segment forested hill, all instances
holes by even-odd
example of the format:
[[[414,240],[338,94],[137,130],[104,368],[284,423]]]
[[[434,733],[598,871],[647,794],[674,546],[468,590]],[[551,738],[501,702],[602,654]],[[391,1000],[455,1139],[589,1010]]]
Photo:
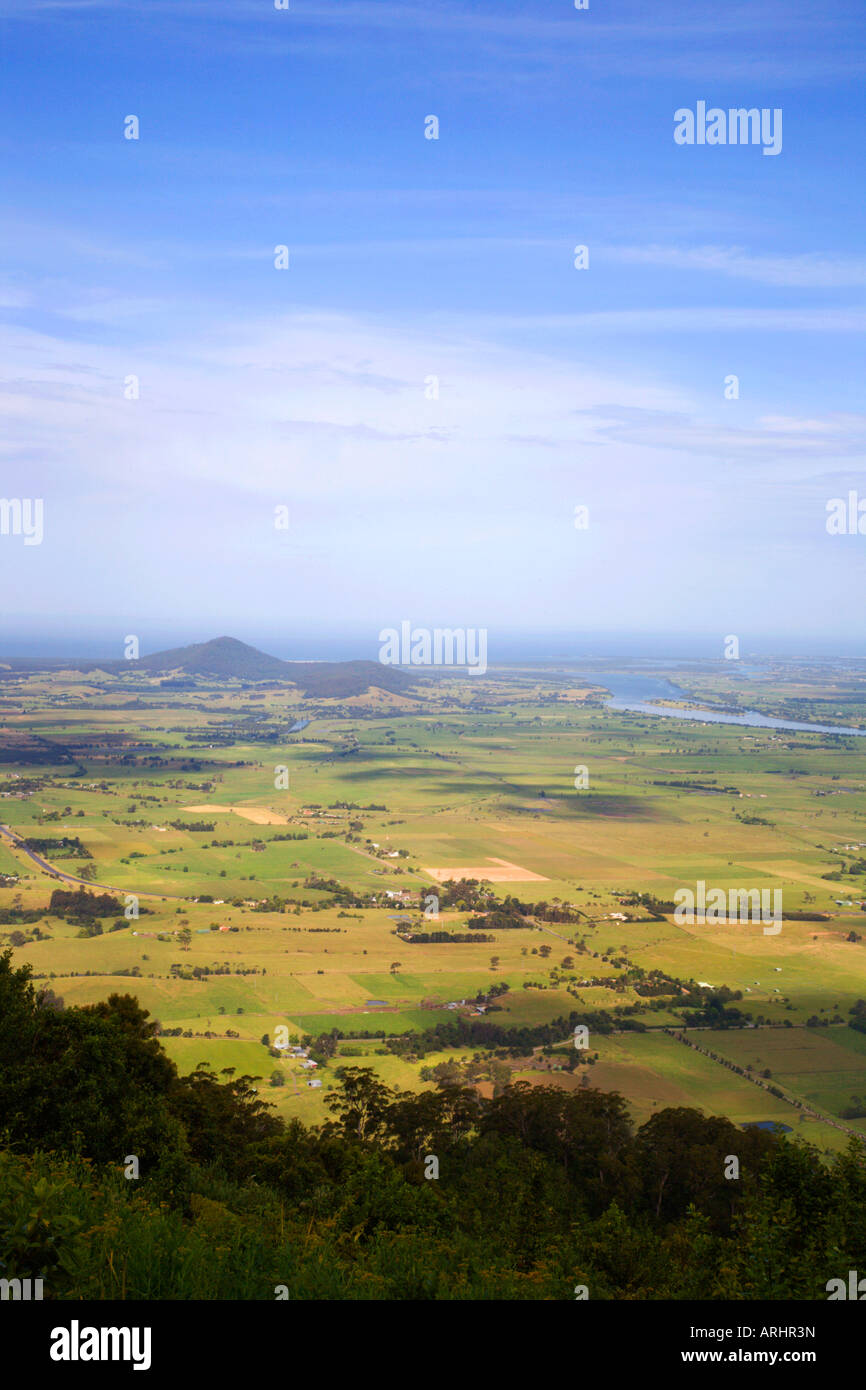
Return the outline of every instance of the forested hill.
[[[372,661],[325,662],[289,662],[272,656],[234,638],[224,636],[206,642],[155,653],[141,658],[136,664],[141,669],[154,673],[180,672],[184,674],[261,681],[289,682],[298,686],[308,696],[341,698],[364,693],[372,686],[397,693],[407,691],[413,682],[395,667]]]
[[[316,1130],[275,1118],[255,1088],[255,1078],[199,1071],[182,1078],[159,1044],[155,1024],[129,995],[73,1009],[32,983],[27,967],[14,970],[9,949],[0,956],[0,1278],[42,1278],[49,1299],[274,1299],[279,1288],[293,1299],[573,1299],[578,1288],[593,1298],[826,1299],[825,1282],[866,1266],[866,1166],[861,1143],[826,1164],[808,1145],[680,1108],[662,1110],[636,1130],[618,1094],[514,1085],[487,1101],[470,1088],[447,1086],[418,1095],[392,1091],[365,1068],[347,1067],[328,1101],[330,1119]]]

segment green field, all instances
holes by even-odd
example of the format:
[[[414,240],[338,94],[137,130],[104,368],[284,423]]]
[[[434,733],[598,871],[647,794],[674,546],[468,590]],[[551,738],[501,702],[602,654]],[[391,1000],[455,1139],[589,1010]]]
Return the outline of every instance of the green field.
[[[831,1120],[866,1091],[866,1043],[846,1023],[866,988],[865,873],[866,745],[852,738],[676,721],[601,707],[600,692],[564,668],[492,670],[483,680],[430,682],[413,696],[308,701],[272,686],[257,692],[217,680],[171,695],[140,677],[132,699],[122,677],[37,674],[6,681],[16,712],[2,728],[1,821],[23,839],[76,841],[84,850],[39,851],[57,870],[102,886],[119,904],[95,936],[47,909],[58,882],[5,838],[0,845],[1,938],[70,1004],[89,1004],[113,992],[134,992],[163,1028],[190,1033],[164,1042],[182,1070],[203,1062],[270,1076],[276,1062],[259,1040],[281,1024],[313,1040],[337,1030],[347,1042],[364,1031],[384,1040],[478,1017],[472,1001],[486,1001],[484,1019],[509,1032],[540,1028],[571,1013],[634,1010],[649,1031],[600,1036],[593,1083],[622,1091],[638,1116],[666,1104],[690,1104],[743,1122],[794,1115],[793,1108],[658,1031],[681,1023],[684,994],[728,988],[757,1027],[714,1032],[715,1051],[738,1064],[768,1067],[781,1089]],[[767,936],[758,922],[679,924],[669,909],[648,918],[635,894],[666,903],[699,880],[721,889],[780,889],[784,906],[782,932]],[[777,669],[748,685],[749,707],[791,716],[792,700],[838,723],[865,720],[866,688],[806,669]],[[478,909],[455,900],[434,919],[422,915],[445,872],[483,881],[500,902],[510,893],[527,905],[522,927],[494,930],[490,941],[410,943],[396,934],[402,913],[417,931],[465,932]],[[272,1089],[281,1112],[320,1116],[340,1052],[322,1064],[322,1089],[294,1083]],[[367,1062],[402,1085],[418,1085],[419,1061],[370,1047]],[[737,703],[744,695],[716,668],[692,673],[695,696]],[[796,1114],[793,1123],[837,1148],[841,1132]],[[651,971],[672,983],[656,999],[634,988]],[[568,921],[545,920],[531,908],[565,904]],[[127,893],[137,896],[140,917],[123,919]],[[578,763],[590,769],[588,789],[573,786]],[[287,729],[300,715],[312,722],[296,736]],[[276,788],[280,766],[288,768],[288,789]],[[806,922],[785,916],[806,911],[823,919]]]

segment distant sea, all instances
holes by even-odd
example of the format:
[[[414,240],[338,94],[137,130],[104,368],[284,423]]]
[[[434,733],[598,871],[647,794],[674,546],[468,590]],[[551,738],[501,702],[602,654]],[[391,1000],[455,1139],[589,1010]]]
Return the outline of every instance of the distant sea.
[[[264,630],[252,624],[247,628],[240,622],[203,619],[200,627],[171,630],[128,623],[95,631],[84,623],[78,631],[73,623],[58,631],[29,632],[0,628],[0,657],[76,657],[94,659],[123,657],[123,639],[132,632],[139,637],[142,655],[229,635],[280,658],[301,661],[377,660],[379,651],[378,626],[339,631],[313,630],[306,624]],[[615,661],[676,665],[680,662],[722,659],[726,634],[632,634],[513,632],[490,627],[488,631],[488,663]],[[788,636],[763,636],[740,632],[739,636],[741,657],[761,661],[776,659],[866,660],[866,637]],[[446,617],[434,624],[412,617],[413,626],[460,626]],[[383,618],[382,627],[400,623],[404,614]]]

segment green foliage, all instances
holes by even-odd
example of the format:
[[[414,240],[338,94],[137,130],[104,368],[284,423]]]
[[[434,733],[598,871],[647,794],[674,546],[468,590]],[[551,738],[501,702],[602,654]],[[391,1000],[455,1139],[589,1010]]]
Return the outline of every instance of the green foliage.
[[[866,1265],[866,1156],[859,1140],[827,1165],[809,1145],[681,1108],[661,1110],[635,1132],[623,1097],[586,1088],[575,1091],[501,1082],[493,1099],[483,1099],[458,1070],[441,1072],[436,1089],[418,1095],[392,1090],[364,1066],[338,1067],[326,1123],[314,1129],[275,1118],[250,1077],[202,1068],[182,1079],[160,1048],[155,1025],[131,996],[115,996],[90,1008],[70,1009],[33,987],[27,967],[14,972],[8,950],[0,962],[0,1276],[44,1278],[46,1299],[273,1299],[276,1285],[287,1284],[292,1299],[497,1300],[573,1299],[575,1284],[587,1284],[592,1299],[812,1299],[822,1297],[827,1279]],[[730,1155],[739,1158],[739,1177],[725,1176]],[[140,1177],[127,1176],[132,1155],[139,1157]],[[431,1155],[439,1162],[437,1178],[426,1171]]]

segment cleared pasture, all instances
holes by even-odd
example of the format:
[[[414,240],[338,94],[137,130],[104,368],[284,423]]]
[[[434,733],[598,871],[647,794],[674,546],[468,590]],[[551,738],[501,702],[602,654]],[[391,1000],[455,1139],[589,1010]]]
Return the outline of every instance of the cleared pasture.
[[[5,769],[0,819],[27,837],[78,836],[93,858],[57,859],[57,867],[141,896],[153,912],[121,930],[86,939],[49,916],[39,926],[50,937],[15,949],[67,1002],[88,1003],[114,992],[134,992],[164,1025],[239,1031],[240,1039],[167,1039],[184,1067],[195,1052],[223,1059],[284,1020],[309,1033],[357,1024],[421,1028],[450,1013],[441,1007],[505,981],[511,988],[490,1018],[508,1026],[542,1023],[578,1007],[611,1009],[637,999],[633,991],[613,988],[622,967],[601,961],[609,951],[642,968],[743,991],[739,1007],[776,1023],[843,1017],[866,992],[866,941],[866,912],[836,904],[866,898],[866,875],[824,878],[858,856],[843,846],[866,841],[866,747],[841,740],[680,722],[600,709],[585,701],[586,682],[517,669],[487,676],[469,695],[458,681],[444,681],[415,702],[305,702],[296,692],[223,690],[167,695],[155,688],[125,709],[106,709],[118,694],[78,678],[40,677],[22,687],[13,728],[74,748],[73,758]],[[385,894],[407,889],[416,896],[411,916],[422,928],[417,894],[436,891],[436,876],[459,867],[528,902],[566,900],[582,913],[579,924],[496,933],[494,942],[408,944],[396,936]],[[616,1079],[645,1114],[673,1095],[743,1118],[773,1118],[762,1092],[653,1033],[606,1041],[592,1081]],[[700,880],[724,888],[781,888],[785,910],[830,913],[828,923],[784,922],[780,935],[766,937],[758,924],[682,927],[671,920],[613,922],[628,895],[646,891],[663,901]],[[767,1063],[797,1092],[833,1114],[856,1092],[864,1046],[850,1030],[833,1026],[807,1033],[834,1043],[823,1067],[813,1065],[821,1049]],[[0,844],[0,873],[19,873],[19,883],[0,889],[0,907],[44,908],[56,883],[20,853]],[[341,913],[321,889],[304,884],[313,874],[377,898],[384,906]],[[804,1029],[726,1032],[723,1045],[754,1046]],[[280,1105],[316,1114],[322,1094],[277,1087]],[[305,899],[309,906],[279,914],[231,904],[275,897]],[[575,790],[572,771],[579,762],[589,767],[590,789]],[[290,791],[274,792],[274,765],[288,766]],[[450,911],[436,925],[461,930],[468,914]],[[262,716],[278,730],[272,742],[256,741]],[[313,720],[301,735],[287,733],[300,714]],[[409,1065],[371,1054],[377,1070]],[[180,829],[194,819],[214,824],[211,831]],[[573,982],[595,974],[610,982],[587,987]],[[192,934],[188,949],[174,935],[184,923]],[[233,727],[231,741],[218,741],[220,720]],[[672,1020],[668,1010],[646,1016],[651,1023]],[[569,954],[576,966],[550,979]],[[769,699],[757,681],[749,697]],[[720,675],[711,689],[731,694]],[[196,903],[203,893],[224,902]]]

